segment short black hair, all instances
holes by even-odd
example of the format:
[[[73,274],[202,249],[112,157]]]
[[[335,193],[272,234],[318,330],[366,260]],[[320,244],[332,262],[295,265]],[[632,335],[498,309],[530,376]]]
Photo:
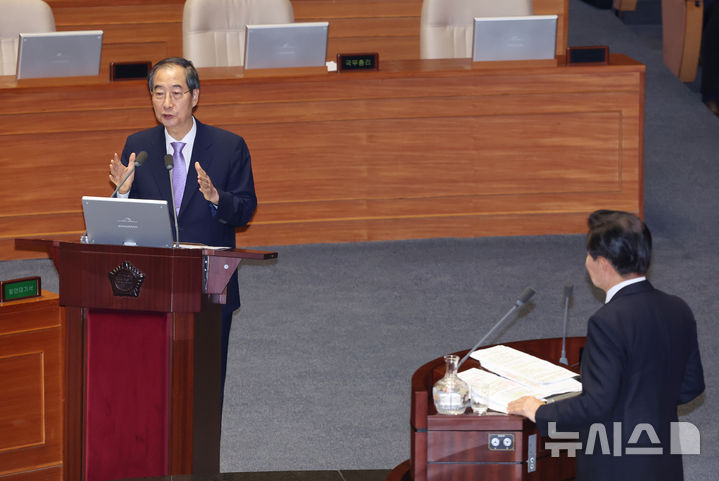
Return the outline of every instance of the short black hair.
[[[608,210],[598,210],[590,214],[587,222],[589,230],[586,245],[588,254],[594,259],[600,256],[606,258],[620,275],[635,274],[645,275],[649,269],[651,260],[652,242],[650,230],[638,216],[628,212]]]
[[[200,88],[199,76],[194,66],[191,61],[184,58],[176,57],[169,57],[171,58],[166,58],[156,63],[151,70],[148,76],[148,82],[149,90],[153,92],[154,84],[154,77],[156,72],[161,68],[170,65],[176,65],[185,69],[186,75],[186,83],[188,88],[192,91]]]

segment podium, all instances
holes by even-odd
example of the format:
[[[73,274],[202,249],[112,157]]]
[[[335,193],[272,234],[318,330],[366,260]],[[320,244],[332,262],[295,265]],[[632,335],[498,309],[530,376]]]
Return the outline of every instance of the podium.
[[[543,449],[544,441],[539,435],[534,423],[522,417],[497,413],[480,416],[472,414],[452,415],[441,415],[437,413],[432,400],[432,386],[445,374],[445,364],[443,356],[424,364],[412,376],[411,416],[411,458],[391,471],[386,481],[458,481],[472,479],[487,481],[558,481],[575,479],[575,460],[565,456],[551,458],[549,450]],[[506,343],[506,345],[548,361],[557,362],[561,353],[561,338],[552,338]],[[567,338],[566,347],[569,366],[579,365],[580,351],[586,341],[584,337]],[[461,370],[480,366],[476,360],[469,358],[463,365]],[[455,353],[462,357],[469,351]]]
[[[225,302],[227,284],[242,259],[274,259],[278,253],[235,249],[174,249],[97,245],[34,239],[15,239],[16,249],[47,251],[53,261],[59,276],[59,303],[66,308],[64,335],[65,366],[64,385],[65,390],[63,447],[64,479],[91,481],[184,474],[214,474],[219,472],[221,408],[220,350],[221,328],[221,304]]]

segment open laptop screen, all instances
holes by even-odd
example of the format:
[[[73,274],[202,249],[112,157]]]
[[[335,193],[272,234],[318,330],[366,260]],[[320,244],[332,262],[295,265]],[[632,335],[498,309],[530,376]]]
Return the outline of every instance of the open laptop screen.
[[[244,65],[246,69],[326,66],[328,22],[308,22],[302,23],[255,25],[246,25],[245,60]]]
[[[82,196],[82,202],[88,242],[92,244],[126,245],[152,247],[173,247],[173,237],[169,211],[167,201],[135,199],[123,199],[103,197]]]
[[[533,15],[531,16],[497,17],[478,17],[474,19],[473,61],[493,61],[555,59],[557,15]]]
[[[72,31],[37,33],[19,33],[19,39],[17,73],[17,79],[77,76],[98,76],[101,56],[103,31],[99,30],[91,31]]]

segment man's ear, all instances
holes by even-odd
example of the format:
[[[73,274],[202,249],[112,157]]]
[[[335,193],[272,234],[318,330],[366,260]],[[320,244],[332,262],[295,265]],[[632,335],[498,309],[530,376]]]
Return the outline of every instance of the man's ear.
[[[602,271],[604,273],[607,275],[617,275],[616,269],[614,267],[610,261],[606,258],[602,256],[598,256],[598,261]]]

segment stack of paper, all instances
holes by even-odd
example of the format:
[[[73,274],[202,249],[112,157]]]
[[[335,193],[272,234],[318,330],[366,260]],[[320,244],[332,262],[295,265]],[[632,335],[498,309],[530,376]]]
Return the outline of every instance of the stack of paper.
[[[479,361],[483,368],[493,373],[474,368],[459,373],[459,376],[471,385],[490,383],[490,409],[505,412],[507,404],[513,400],[523,396],[532,396],[542,399],[558,394],[577,392],[581,392],[582,388],[581,383],[574,378],[578,375],[567,369],[506,346],[500,345],[474,351],[470,356]]]
[[[478,391],[481,384],[489,384],[489,398],[488,407],[492,410],[506,413],[508,403],[515,399],[525,396],[535,396],[534,392],[518,383],[483,370],[475,368],[472,368],[465,371],[459,372],[458,375],[461,379],[468,383],[471,388]]]

